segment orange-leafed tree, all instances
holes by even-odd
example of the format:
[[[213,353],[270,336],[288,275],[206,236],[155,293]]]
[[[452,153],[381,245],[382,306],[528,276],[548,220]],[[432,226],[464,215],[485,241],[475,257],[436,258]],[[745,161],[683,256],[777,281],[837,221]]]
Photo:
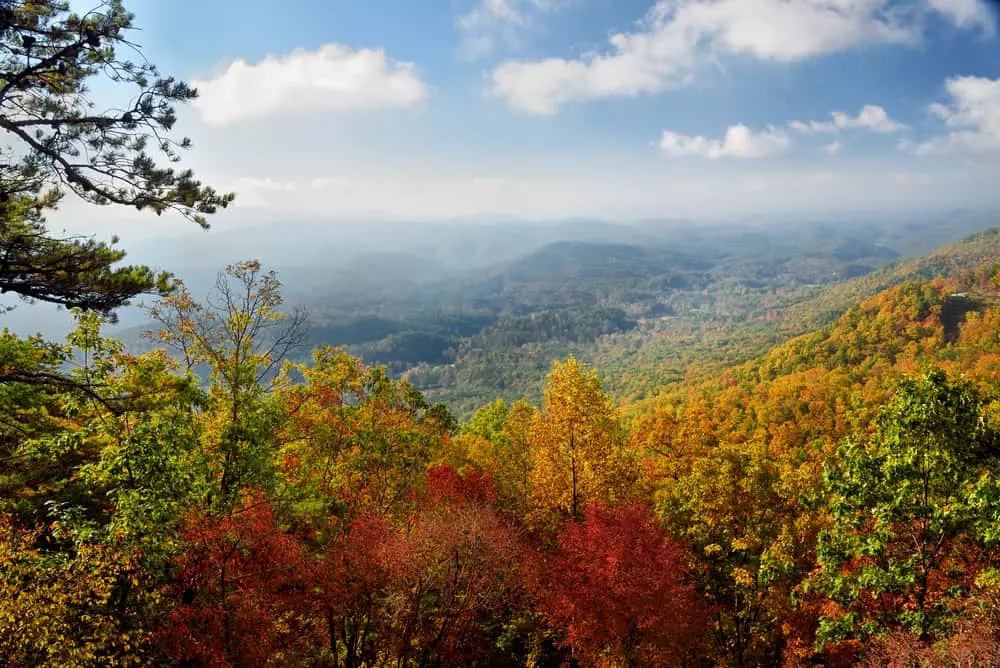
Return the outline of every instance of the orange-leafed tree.
[[[278,435],[279,457],[285,480],[294,488],[293,498],[318,510],[321,517],[372,514],[382,516],[404,515],[432,457],[449,435],[454,422],[443,405],[431,405],[408,382],[391,379],[383,368],[365,367],[360,360],[338,349],[325,347],[314,351],[312,365],[288,365],[278,382],[277,397],[287,418]]]

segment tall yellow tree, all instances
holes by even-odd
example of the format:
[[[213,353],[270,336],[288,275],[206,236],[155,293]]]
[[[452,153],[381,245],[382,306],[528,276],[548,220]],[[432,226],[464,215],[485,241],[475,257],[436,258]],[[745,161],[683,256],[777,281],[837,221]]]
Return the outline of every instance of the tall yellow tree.
[[[549,520],[580,516],[586,503],[597,500],[612,502],[631,496],[636,477],[634,464],[626,451],[618,412],[602,389],[596,373],[570,357],[566,362],[555,362],[547,379],[542,410],[529,431],[532,464],[529,476],[529,491],[535,519],[543,523]]]

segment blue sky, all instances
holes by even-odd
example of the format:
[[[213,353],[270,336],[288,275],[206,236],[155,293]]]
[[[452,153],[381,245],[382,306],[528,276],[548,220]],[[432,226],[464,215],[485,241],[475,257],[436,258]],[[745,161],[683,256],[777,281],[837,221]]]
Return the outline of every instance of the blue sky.
[[[985,0],[337,0],[130,0],[145,54],[165,72],[196,82],[203,98],[182,112],[179,129],[196,143],[186,162],[212,183],[238,192],[237,207],[227,220],[238,221],[240,210],[327,217],[387,216],[420,219],[500,215],[532,218],[717,216],[929,207],[1000,205],[1000,94],[1000,42],[995,12]]]

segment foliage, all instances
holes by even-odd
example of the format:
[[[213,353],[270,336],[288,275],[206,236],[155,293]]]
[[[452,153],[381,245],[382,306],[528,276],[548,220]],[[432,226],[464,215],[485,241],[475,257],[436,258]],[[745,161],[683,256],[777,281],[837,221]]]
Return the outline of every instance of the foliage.
[[[908,379],[898,384],[894,398],[879,415],[873,436],[865,441],[847,440],[824,474],[833,526],[819,537],[818,558],[830,597],[844,607],[842,615],[825,618],[820,637],[837,641],[851,633],[872,633],[897,624],[926,640],[943,632],[954,613],[953,600],[967,595],[977,571],[976,563],[998,536],[995,519],[1000,516],[1000,496],[992,470],[996,467],[997,437],[983,419],[983,400],[969,382],[951,382],[943,372],[932,371],[917,379]]]
[[[181,283],[155,310],[162,327],[152,338],[164,347],[137,354],[102,334],[99,313],[77,312],[78,326],[64,345],[0,337],[0,402],[5,410],[0,456],[0,659],[13,665],[310,665],[364,667],[627,665],[947,665],[994,661],[1000,616],[998,451],[1000,346],[1000,269],[990,264],[931,281],[905,281],[851,307],[824,329],[793,338],[748,362],[664,388],[655,401],[619,408],[605,392],[598,374],[573,356],[551,365],[539,409],[524,399],[487,404],[461,425],[414,385],[339,348],[320,347],[309,362],[282,359],[302,340],[300,315],[286,311],[279,281],[254,261],[228,267],[206,304],[196,303]],[[848,244],[830,253],[862,252]]]
[[[306,313],[296,308],[290,313],[282,310],[281,284],[273,272],[264,272],[257,261],[246,261],[228,267],[218,275],[215,290],[204,305],[195,301],[180,281],[175,281],[175,290],[150,310],[150,315],[163,326],[157,331],[148,333],[176,352],[189,375],[200,365],[208,366],[213,401],[211,414],[215,422],[216,446],[220,455],[219,496],[221,503],[232,503],[238,490],[244,487],[267,485],[270,481],[270,463],[267,451],[275,417],[271,405],[264,401],[267,383],[283,360],[302,340]]]
[[[814,535],[810,518],[783,487],[784,467],[762,442],[722,444],[700,453],[687,468],[682,461],[674,472],[661,480],[656,496],[661,513],[681,534],[691,541],[700,588],[714,611],[713,636],[719,658],[731,657],[737,665],[762,665],[774,661],[770,655],[780,631],[780,622],[788,618],[792,590],[809,568],[809,541]]]
[[[7,517],[0,517],[0,656],[12,665],[51,666],[146,666],[150,658],[144,648],[149,629],[139,627],[121,605],[123,588],[135,575],[133,558],[101,543],[74,541],[61,526],[43,527],[29,531],[19,527]],[[59,543],[68,544],[71,549],[57,550]]]
[[[679,665],[696,661],[704,635],[705,609],[686,580],[684,550],[657,527],[648,509],[638,504],[616,508],[592,504],[585,507],[581,521],[570,520],[559,532],[557,550],[552,556],[544,577],[537,585],[541,610],[551,624],[565,633],[564,643],[573,649],[573,655],[583,666],[598,665],[624,666]]]
[[[327,513],[392,515],[409,501],[431,460],[436,447],[451,430],[451,419],[442,406],[431,406],[405,381],[394,381],[380,368],[365,368],[358,359],[330,347],[316,350],[312,366],[288,365],[278,380],[276,398],[288,418],[280,433],[282,469],[286,480],[297,489],[303,500],[309,498]]]
[[[138,293],[166,289],[165,278],[143,267],[112,268],[125,254],[109,245],[88,239],[50,237],[44,224],[43,211],[54,208],[67,189],[92,205],[118,204],[161,213],[170,209],[206,226],[206,216],[228,205],[234,197],[200,184],[191,171],[159,166],[148,150],[151,142],[169,164],[180,161],[179,152],[190,147],[190,141],[169,136],[176,122],[175,105],[193,100],[197,93],[185,84],[164,76],[148,61],[123,59],[120,52],[136,49],[130,38],[133,17],[118,0],[108,0],[95,10],[82,15],[71,11],[68,3],[57,0],[4,3],[0,17],[3,52],[0,62],[0,126],[12,142],[1,149],[5,163],[0,173],[0,250],[5,258],[0,275],[0,288],[28,298],[109,312]],[[93,79],[112,84],[113,89],[132,102],[102,114],[94,112],[89,88]]]
[[[581,517],[584,505],[591,501],[611,501],[629,497],[632,474],[631,460],[625,450],[617,412],[601,389],[596,373],[583,368],[574,358],[562,363],[556,361],[547,380],[542,411],[533,422],[528,436],[531,446],[531,462],[529,476],[529,494],[537,521],[544,523],[557,519]]]
[[[187,547],[177,558],[178,575],[167,593],[176,603],[158,634],[157,642],[173,661],[219,666],[261,665],[292,659],[303,639],[303,613],[308,609],[306,559],[297,541],[281,529],[268,502],[258,495],[248,493],[235,513],[217,518],[194,512],[187,519],[183,534]]]

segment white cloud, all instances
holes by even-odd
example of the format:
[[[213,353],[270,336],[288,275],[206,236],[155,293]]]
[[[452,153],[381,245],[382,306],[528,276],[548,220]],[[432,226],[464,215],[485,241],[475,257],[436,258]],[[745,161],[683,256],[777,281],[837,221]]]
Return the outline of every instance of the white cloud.
[[[789,127],[804,134],[833,133],[843,130],[864,128],[879,133],[893,133],[907,129],[907,126],[892,119],[882,107],[875,105],[865,105],[856,117],[852,117],[843,112],[837,111],[831,112],[832,121],[826,122],[811,120],[807,122],[793,121],[788,123]]]
[[[971,76],[952,77],[946,81],[945,88],[952,100],[948,105],[937,103],[931,105],[928,110],[953,129],[945,135],[918,144],[903,146],[919,154],[928,154],[954,150],[977,152],[1000,151],[1000,80]]]
[[[661,150],[669,156],[699,156],[714,160],[727,157],[742,158],[761,158],[781,153],[788,149],[792,141],[785,132],[769,126],[766,130],[755,133],[742,123],[729,127],[723,139],[708,139],[702,136],[690,136],[667,131],[663,132],[659,145]]]
[[[462,49],[465,54],[474,57],[487,55],[500,46],[515,47],[519,46],[523,32],[534,26],[537,15],[552,12],[564,6],[568,0],[478,0],[475,7],[457,19],[456,27],[463,32]]]
[[[842,151],[844,146],[842,142],[838,141],[833,141],[823,146],[822,149],[824,152],[830,155],[837,155]]]
[[[988,32],[992,32],[993,24],[989,9],[982,0],[928,0],[929,7],[947,17],[958,27],[980,27]]]
[[[412,63],[391,61],[383,50],[369,49],[354,50],[345,46],[330,43],[314,51],[297,50],[283,56],[268,56],[258,63],[250,64],[241,59],[233,62],[211,79],[192,82],[200,94],[194,105],[207,123],[218,125],[239,121],[304,112],[361,110],[411,106],[426,98],[426,87]]]
[[[657,92],[689,82],[699,67],[718,55],[743,54],[765,60],[790,62],[875,44],[911,44],[919,41],[927,16],[934,13],[965,26],[964,14],[945,4],[958,4],[958,0],[920,0],[906,4],[891,0],[659,0],[633,32],[612,34],[609,50],[586,54],[576,59],[550,58],[545,60],[504,62],[492,71],[492,90],[514,110],[541,115],[555,114],[563,104],[573,101]]]

